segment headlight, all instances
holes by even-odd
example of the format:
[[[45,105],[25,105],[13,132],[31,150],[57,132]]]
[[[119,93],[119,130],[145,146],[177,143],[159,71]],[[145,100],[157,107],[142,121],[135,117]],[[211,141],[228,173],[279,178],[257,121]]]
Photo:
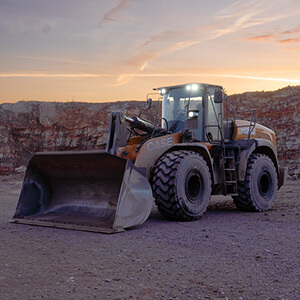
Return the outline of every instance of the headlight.
[[[198,117],[198,112],[194,111],[190,111],[188,114],[188,118],[190,119]]]
[[[186,86],[186,90],[191,91],[197,91],[199,89],[199,85],[195,83],[194,84],[190,84]]]
[[[199,85],[197,84],[192,84],[191,88],[193,92],[194,91],[197,91],[199,89]]]
[[[164,88],[159,90],[160,95],[164,95],[166,93],[166,89]]]

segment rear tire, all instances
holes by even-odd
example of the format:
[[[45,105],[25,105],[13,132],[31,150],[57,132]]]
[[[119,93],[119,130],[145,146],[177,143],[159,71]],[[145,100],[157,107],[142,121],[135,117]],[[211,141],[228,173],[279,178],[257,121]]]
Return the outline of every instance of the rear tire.
[[[192,221],[200,218],[206,210],[211,196],[211,177],[209,169],[204,159],[196,152],[182,150],[165,154],[158,162],[152,179],[152,189],[156,204],[160,213],[168,219],[182,221]]]
[[[232,197],[235,204],[240,210],[249,211],[266,211],[272,207],[276,198],[278,182],[277,177],[277,173],[274,165],[271,159],[267,156],[263,154],[253,154],[249,157],[248,161],[245,181],[238,182],[238,196],[234,196]]]

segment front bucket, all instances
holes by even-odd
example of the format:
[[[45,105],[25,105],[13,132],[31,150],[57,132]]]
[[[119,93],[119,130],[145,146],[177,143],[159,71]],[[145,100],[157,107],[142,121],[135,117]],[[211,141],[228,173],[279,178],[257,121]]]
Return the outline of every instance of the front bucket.
[[[151,188],[143,170],[134,166],[131,161],[120,158],[102,151],[81,151],[75,152],[66,151],[62,152],[44,152],[36,153],[29,162],[16,210],[12,222],[17,223],[100,232],[110,233],[117,232],[142,223],[148,218],[151,211],[153,201]]]

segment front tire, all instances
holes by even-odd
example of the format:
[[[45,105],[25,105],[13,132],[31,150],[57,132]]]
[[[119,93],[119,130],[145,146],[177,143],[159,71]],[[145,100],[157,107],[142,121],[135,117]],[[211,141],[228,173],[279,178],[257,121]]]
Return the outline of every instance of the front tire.
[[[192,221],[200,218],[206,210],[211,196],[211,177],[209,169],[204,159],[196,152],[182,150],[165,154],[157,163],[152,180],[152,189],[156,204],[160,213],[168,219],[180,221]]]
[[[275,201],[276,197],[278,184],[277,173],[274,165],[271,159],[267,156],[263,154],[252,154],[249,158],[247,166],[245,182],[238,182],[238,196],[233,196],[233,200],[235,204],[239,209],[247,211],[266,211],[270,209],[273,205]]]

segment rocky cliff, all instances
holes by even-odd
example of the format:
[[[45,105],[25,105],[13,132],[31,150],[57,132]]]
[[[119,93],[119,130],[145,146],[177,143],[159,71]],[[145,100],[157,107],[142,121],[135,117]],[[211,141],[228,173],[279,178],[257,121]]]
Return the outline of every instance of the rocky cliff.
[[[40,151],[83,150],[104,149],[108,137],[110,114],[113,111],[121,110],[126,112],[129,116],[138,116],[150,120],[154,120],[155,114],[155,106],[150,111],[145,108],[145,102],[131,101],[126,102],[102,103],[85,103],[71,102],[67,103],[45,102],[19,102],[12,104],[2,104],[0,107],[0,174],[5,174],[14,172],[15,168],[26,165],[33,152]]]
[[[67,103],[49,102],[19,102],[12,104],[1,104],[0,109],[0,175],[14,172],[16,168],[26,165],[33,152],[39,151],[104,149],[104,144],[107,140],[108,135],[110,112],[118,110],[125,111],[128,116],[138,116],[153,121],[155,117],[155,106],[150,110],[146,110],[145,102],[133,101],[126,102],[102,103],[89,103],[71,102]],[[258,92],[233,95],[228,97],[230,115],[238,111],[256,109],[257,122],[274,130],[277,136],[278,154],[281,164],[289,167],[289,174],[300,177],[300,87],[288,87],[274,92]]]
[[[233,116],[235,112],[237,118],[242,118],[243,114],[237,113],[240,111],[255,110],[257,122],[273,130],[276,134],[278,153],[280,164],[288,167],[290,175],[300,178],[300,86],[292,87],[291,86],[272,92],[251,92],[235,95],[228,97],[229,116]]]

